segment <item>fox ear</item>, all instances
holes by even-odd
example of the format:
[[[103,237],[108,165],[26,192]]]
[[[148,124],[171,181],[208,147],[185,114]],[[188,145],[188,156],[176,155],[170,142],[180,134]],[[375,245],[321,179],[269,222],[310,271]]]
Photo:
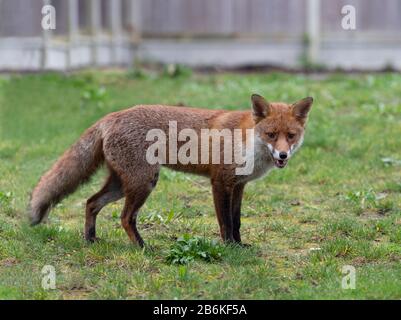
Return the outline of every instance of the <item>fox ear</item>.
[[[254,120],[257,122],[264,118],[265,118],[269,115],[270,111],[270,104],[261,96],[257,94],[253,94],[251,98],[252,102],[252,107]]]
[[[307,97],[297,102],[292,105],[293,109],[293,113],[295,117],[303,122],[307,119],[308,114],[312,106],[313,100],[313,98],[311,97]]]

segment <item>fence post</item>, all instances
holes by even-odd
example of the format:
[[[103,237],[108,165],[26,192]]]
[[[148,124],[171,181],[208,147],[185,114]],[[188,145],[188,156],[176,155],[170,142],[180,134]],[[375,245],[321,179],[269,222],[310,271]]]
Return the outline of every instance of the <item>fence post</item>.
[[[70,69],[72,65],[72,50],[74,47],[76,43],[79,28],[78,15],[78,0],[69,0],[68,3],[68,41],[66,50],[67,52],[67,69]]]
[[[90,0],[90,12],[91,34],[91,44],[92,42],[91,55],[92,65],[95,66],[98,64],[98,54],[99,34],[101,26],[101,11],[100,0]]]
[[[42,49],[41,56],[40,67],[43,71],[47,66],[48,59],[49,53],[49,48],[52,35],[52,31],[51,29],[47,30],[43,28],[42,31]],[[43,6],[43,7],[47,5],[51,5],[51,0],[42,0]]]
[[[111,31],[111,35],[112,57],[112,62],[113,64],[117,64],[119,59],[118,60],[118,55],[119,47],[121,44],[122,23],[121,18],[122,13],[121,6],[121,0],[112,0],[114,1],[110,1],[110,13]]]
[[[319,61],[320,41],[320,0],[307,0],[307,15],[306,13],[307,24],[308,44],[307,53],[309,61],[313,63],[317,63]]]
[[[223,32],[224,33],[228,34],[233,33],[233,22],[234,24],[233,15],[233,8],[234,4],[233,1],[229,0],[223,0],[222,3],[223,11],[221,19],[222,25],[221,27]]]
[[[142,25],[141,18],[141,0],[132,0],[128,3],[130,4],[129,13],[129,25],[131,40],[133,44],[136,44],[140,42],[141,38],[141,23]]]

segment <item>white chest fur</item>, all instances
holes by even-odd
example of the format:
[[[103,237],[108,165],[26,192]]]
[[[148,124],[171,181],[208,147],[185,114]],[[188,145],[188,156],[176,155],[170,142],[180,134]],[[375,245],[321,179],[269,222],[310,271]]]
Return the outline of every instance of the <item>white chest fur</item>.
[[[252,150],[247,149],[247,161],[253,161],[253,169],[250,174],[241,176],[240,180],[243,182],[251,181],[262,177],[266,174],[273,168],[274,168],[274,164],[271,158],[270,152],[266,144],[261,140],[259,136],[255,135],[254,137],[253,146]]]

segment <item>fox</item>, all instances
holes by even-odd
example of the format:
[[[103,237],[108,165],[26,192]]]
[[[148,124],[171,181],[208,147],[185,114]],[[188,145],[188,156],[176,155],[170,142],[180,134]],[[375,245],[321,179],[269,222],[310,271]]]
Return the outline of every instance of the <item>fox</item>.
[[[109,173],[102,188],[86,201],[84,232],[84,238],[89,242],[97,241],[96,230],[96,217],[107,204],[126,198],[120,217],[122,226],[131,241],[142,248],[145,244],[137,228],[137,219],[139,211],[157,184],[161,167],[207,177],[211,183],[214,206],[222,241],[242,245],[240,232],[241,222],[241,208],[244,189],[248,182],[261,178],[274,168],[284,169],[290,159],[303,143],[307,120],[313,103],[313,97],[308,97],[289,104],[282,102],[269,102],[260,95],[254,93],[251,97],[251,106],[250,110],[233,111],[197,108],[182,106],[154,105],[140,105],[108,114],[87,129],[81,136],[54,164],[39,180],[32,192],[28,208],[28,216],[32,226],[45,221],[51,209],[80,186],[88,181],[93,174],[103,165]],[[153,143],[147,139],[147,133],[154,128],[167,132],[169,121],[176,121],[178,129],[189,128],[200,134],[203,129],[233,130],[238,129],[245,133],[239,141],[233,141],[243,145],[248,141],[252,141],[250,154],[254,163],[251,171],[246,174],[235,174],[239,164],[218,162],[200,163],[190,163],[182,161],[159,163],[149,163],[145,152]],[[166,155],[169,159],[176,155],[178,148]],[[186,141],[178,141],[178,147],[182,146]],[[199,144],[198,153],[202,152]]]

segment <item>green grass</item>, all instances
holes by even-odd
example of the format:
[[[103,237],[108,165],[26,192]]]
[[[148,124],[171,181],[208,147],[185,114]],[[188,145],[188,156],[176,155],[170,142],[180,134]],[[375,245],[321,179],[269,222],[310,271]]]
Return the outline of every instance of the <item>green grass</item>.
[[[152,298],[257,299],[312,299],[401,298],[401,74],[311,76],[282,74],[235,74],[201,75],[184,72],[171,76],[167,73],[149,75],[145,72],[83,72],[69,76],[53,74],[0,77],[0,298],[49,299],[91,299],[95,298],[140,299]],[[244,197],[242,239],[252,247],[226,246],[219,242],[218,230],[208,180],[163,169],[159,183],[140,213],[139,228],[145,240],[153,249],[143,251],[131,245],[119,223],[122,201],[105,207],[98,217],[98,243],[88,245],[82,238],[85,200],[100,188],[105,172],[99,172],[92,181],[60,204],[51,213],[49,223],[35,228],[28,227],[25,212],[30,192],[40,177],[66,148],[76,140],[85,128],[107,113],[137,104],[163,103],[232,109],[249,109],[251,93],[260,93],[270,100],[292,102],[309,95],[315,97],[304,145],[285,170],[274,171],[264,178],[248,185]],[[341,288],[341,269],[345,264],[356,267],[356,289],[347,291]],[[55,291],[41,289],[42,267],[53,264],[57,274]]]

